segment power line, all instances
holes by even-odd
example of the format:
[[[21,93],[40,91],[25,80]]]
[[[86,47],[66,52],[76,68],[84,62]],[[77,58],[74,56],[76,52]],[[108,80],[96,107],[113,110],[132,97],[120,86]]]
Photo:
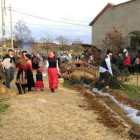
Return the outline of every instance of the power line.
[[[66,18],[58,18],[60,19],[70,21],[82,22],[86,22],[90,23],[92,21],[82,21],[74,20]],[[25,9],[21,9],[14,7],[12,7],[12,9],[22,10],[23,11],[27,11]],[[7,8],[9,8],[8,6]]]
[[[14,12],[25,15],[30,16],[32,17],[41,19],[55,22],[61,23],[74,25],[83,26],[88,26],[90,25],[77,24],[71,23],[60,21],[49,19],[38,16],[33,15],[21,12],[20,11],[12,10]],[[8,10],[11,10],[9,9],[5,8]]]
[[[25,22],[26,24],[33,25],[46,26],[54,26],[52,27],[56,26],[69,27],[77,27],[84,28],[80,26],[75,26],[63,25],[55,25],[51,24],[53,25],[43,24],[36,24],[30,23],[26,22],[28,23]],[[85,26],[86,28],[89,27],[91,28],[91,26]],[[18,23],[16,22],[11,22],[14,23]],[[5,22],[9,22],[11,21],[7,21]]]

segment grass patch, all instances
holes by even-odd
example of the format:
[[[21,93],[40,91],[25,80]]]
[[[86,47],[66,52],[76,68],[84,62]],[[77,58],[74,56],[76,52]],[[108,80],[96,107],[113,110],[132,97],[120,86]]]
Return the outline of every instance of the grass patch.
[[[63,84],[64,87],[69,88],[73,88],[71,86],[71,82],[69,81],[65,81]]]
[[[10,105],[4,105],[6,104],[2,105],[4,104],[1,105],[0,103],[0,113],[6,112],[4,111],[7,110],[9,106]]]
[[[8,99],[0,98],[0,113],[2,113],[6,111],[10,105],[4,104],[3,102],[7,100]]]
[[[140,96],[140,87],[130,85],[126,84],[123,84],[124,89],[126,90],[123,92],[132,98],[133,97]]]

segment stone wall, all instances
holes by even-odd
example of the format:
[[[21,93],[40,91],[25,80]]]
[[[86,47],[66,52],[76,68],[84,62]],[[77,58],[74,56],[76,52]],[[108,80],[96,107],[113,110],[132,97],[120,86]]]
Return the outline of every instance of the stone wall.
[[[122,4],[116,6],[115,5],[113,10],[110,8],[106,9],[104,13],[93,23],[92,28],[92,45],[96,46],[100,49],[102,50],[104,49],[102,39],[106,38],[105,37],[105,34],[111,30],[114,25],[119,31],[123,25],[124,32],[123,33],[123,37],[125,41],[124,49],[125,48],[130,47],[130,40],[128,34],[134,31],[140,31],[140,0],[135,0],[137,1],[133,1]],[[130,49],[133,54],[134,55],[138,54],[138,49],[135,49],[135,53],[134,51],[133,53],[134,49]]]

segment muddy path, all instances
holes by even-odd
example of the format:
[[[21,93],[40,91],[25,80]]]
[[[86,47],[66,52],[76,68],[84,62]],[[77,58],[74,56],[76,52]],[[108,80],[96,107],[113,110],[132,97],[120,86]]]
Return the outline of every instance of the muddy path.
[[[99,121],[98,122],[99,115],[97,112],[90,108],[89,102],[88,102],[83,94],[77,91],[63,87],[61,84],[55,94],[51,94],[47,84],[46,83],[45,91],[39,92],[34,90],[31,92],[24,95],[16,95],[16,89],[13,80],[11,93],[5,94],[0,95],[0,96],[4,98],[9,98],[5,103],[10,105],[9,109],[3,114],[0,114],[0,139],[5,140],[67,140],[65,139],[74,140],[92,140],[90,139],[97,140],[125,140],[129,139],[127,133],[119,133],[115,131],[115,128],[103,126],[105,125]],[[47,83],[47,77],[44,81]]]

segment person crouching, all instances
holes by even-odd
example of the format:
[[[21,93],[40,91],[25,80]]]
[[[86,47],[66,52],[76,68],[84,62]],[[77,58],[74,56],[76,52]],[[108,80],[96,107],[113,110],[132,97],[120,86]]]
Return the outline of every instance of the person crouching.
[[[50,52],[48,55],[48,60],[46,62],[46,67],[47,69],[46,70],[48,71],[49,83],[49,88],[50,88],[52,93],[54,93],[54,89],[57,89],[58,87],[58,75],[60,75],[59,67],[58,62],[58,61],[55,57],[54,53]]]
[[[43,78],[43,73],[42,75],[43,69],[42,68],[38,68],[37,71],[36,78],[35,89],[37,89],[37,91],[41,90],[42,92],[44,87]]]

